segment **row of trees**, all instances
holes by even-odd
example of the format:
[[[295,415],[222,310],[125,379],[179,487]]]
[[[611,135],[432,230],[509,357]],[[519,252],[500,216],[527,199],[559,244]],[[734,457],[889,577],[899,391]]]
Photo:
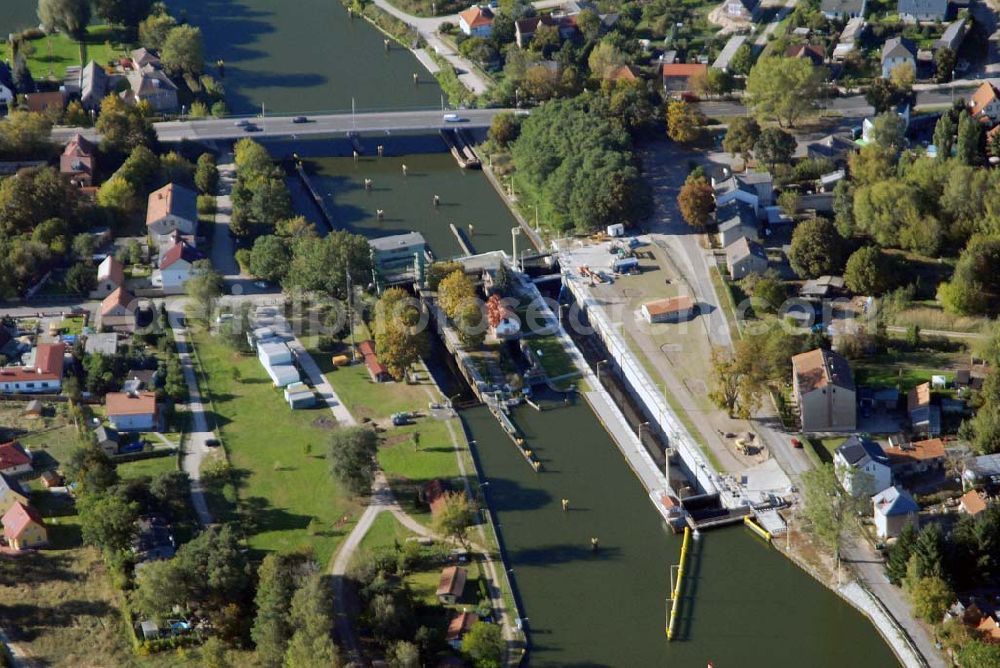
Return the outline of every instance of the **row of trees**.
[[[438,304],[457,329],[463,346],[472,349],[480,347],[485,339],[486,322],[481,301],[477,297],[475,285],[461,268],[447,275],[438,285]]]
[[[250,240],[273,231],[278,222],[292,217],[291,198],[284,179],[284,172],[274,162],[265,148],[247,137],[236,142],[234,149],[236,180],[232,192],[232,214],[230,229],[238,239]]]
[[[591,232],[616,223],[632,224],[646,217],[651,209],[650,187],[642,178],[631,150],[631,140],[626,130],[599,113],[604,104],[596,93],[585,93],[573,99],[555,101],[538,109],[522,123],[520,136],[513,144],[512,154],[517,170],[517,183],[540,209],[541,217],[559,231]]]

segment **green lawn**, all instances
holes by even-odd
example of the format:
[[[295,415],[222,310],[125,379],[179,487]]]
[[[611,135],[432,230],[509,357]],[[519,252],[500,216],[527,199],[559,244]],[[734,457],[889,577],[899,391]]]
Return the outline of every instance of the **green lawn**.
[[[540,355],[540,362],[547,375],[551,379],[578,371],[572,359],[565,350],[560,339],[553,334],[528,338],[531,350]]]
[[[81,45],[63,33],[57,33],[27,42],[34,51],[28,58],[28,66],[34,78],[39,81],[50,79],[61,82],[68,66],[81,65]],[[131,49],[131,45],[121,43],[115,30],[106,25],[91,25],[83,44],[83,63],[93,60],[103,66],[125,54]],[[3,52],[5,59],[11,59],[10,45],[4,47]]]
[[[256,357],[238,355],[202,331],[193,336],[202,365],[208,380],[208,389],[214,404],[209,409],[214,416],[230,458],[242,505],[251,519],[247,529],[249,546],[258,551],[291,550],[306,545],[312,547],[319,563],[326,563],[343,537],[348,533],[360,507],[330,476],[325,455],[334,419],[325,406],[293,412],[284,401],[281,392],[274,388]],[[213,511],[225,515],[227,507],[211,494]],[[233,380],[233,369],[239,369],[241,381]]]
[[[896,387],[905,392],[919,384],[930,381],[932,375],[944,375],[949,382],[953,379],[955,366],[965,361],[967,356],[963,353],[945,353],[930,351],[884,353],[852,362],[857,384],[862,385]]]
[[[172,454],[170,455],[128,462],[116,465],[119,476],[123,479],[132,479],[145,476],[154,477],[166,472],[178,470],[177,459],[176,455]]]
[[[415,535],[400,523],[391,512],[382,512],[376,518],[362,540],[359,546],[361,551],[369,551],[386,547],[394,547],[397,543],[402,544],[408,538]]]

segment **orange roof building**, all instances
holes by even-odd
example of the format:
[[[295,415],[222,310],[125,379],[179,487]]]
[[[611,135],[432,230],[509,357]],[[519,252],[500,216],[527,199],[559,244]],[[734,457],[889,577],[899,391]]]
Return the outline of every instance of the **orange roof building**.
[[[112,426],[120,432],[135,431],[157,431],[158,411],[155,392],[112,392],[105,395],[105,406],[108,419]]]
[[[802,432],[853,430],[856,428],[856,390],[850,365],[844,357],[833,351],[819,348],[792,357],[792,380],[794,397],[799,410]]]
[[[959,504],[962,511],[971,516],[975,516],[982,512],[987,508],[988,502],[988,498],[985,493],[979,490],[971,490],[960,498]]]
[[[685,320],[691,316],[695,306],[695,302],[689,295],[682,295],[649,302],[639,308],[646,322],[652,323]]]
[[[904,462],[924,462],[945,457],[945,444],[939,437],[913,442],[900,446],[893,446],[884,448],[885,452],[890,458]]]
[[[492,11],[487,7],[471,6],[459,14],[459,25],[463,33],[471,36],[488,37],[492,31],[494,17]]]
[[[607,80],[616,82],[621,81],[634,81],[638,79],[637,73],[633,67],[627,64],[623,64],[614,68],[607,74],[606,78]]]
[[[51,344],[40,344],[35,348],[34,359],[33,363],[23,366],[11,366],[0,368],[0,393],[56,393],[60,392],[64,366],[64,359],[66,347],[62,342]]]
[[[2,516],[4,535],[9,546],[17,551],[43,545],[48,542],[47,529],[41,517],[35,509],[29,505],[17,502]]]
[[[668,93],[686,93],[692,90],[692,79],[707,74],[708,66],[704,64],[692,63],[672,63],[661,65],[660,72],[664,89]]]
[[[475,623],[479,621],[479,617],[474,612],[464,611],[455,615],[450,621],[446,635],[446,640],[448,644],[457,649],[460,646],[462,638],[472,627]]]
[[[969,105],[971,115],[975,118],[977,118],[995,123],[1000,119],[1000,93],[990,82],[986,81],[980,85],[970,99]]]
[[[176,231],[183,235],[194,235],[198,217],[197,212],[197,196],[195,192],[178,184],[171,183],[149,194],[146,219],[147,230],[150,235],[166,236]]]

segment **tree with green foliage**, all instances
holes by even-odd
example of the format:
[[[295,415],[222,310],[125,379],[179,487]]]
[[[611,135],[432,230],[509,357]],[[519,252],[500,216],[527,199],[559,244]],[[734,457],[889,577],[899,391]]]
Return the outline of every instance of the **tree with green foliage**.
[[[496,145],[502,149],[506,149],[513,142],[517,139],[520,129],[520,124],[516,115],[511,112],[503,112],[495,116],[491,122],[488,136]]]
[[[322,574],[314,572],[304,578],[300,586],[295,592],[291,600],[289,620],[294,632],[290,640],[284,661],[285,668],[311,668],[318,666],[337,668],[340,664],[337,649],[332,640],[333,620],[329,602],[332,596],[327,580]]]
[[[677,201],[678,208],[685,222],[692,227],[699,230],[704,228],[708,221],[710,215],[715,208],[714,191],[706,178],[699,174],[692,172],[685,181],[678,194]]]
[[[463,347],[468,350],[474,350],[479,348],[484,344],[488,323],[483,305],[478,299],[471,299],[464,302],[458,311],[454,320]]]
[[[289,619],[291,600],[296,588],[296,579],[295,566],[299,560],[292,556],[279,553],[272,553],[265,556],[258,569],[258,582],[255,599],[256,613],[251,631],[251,637],[256,648],[257,659],[264,666],[270,668],[281,668],[289,641],[294,631]]]
[[[893,110],[897,103],[900,96],[900,92],[890,80],[879,77],[875,77],[865,93],[866,100],[874,109],[876,114],[882,114]]]
[[[770,170],[774,171],[776,164],[787,164],[791,159],[797,145],[795,138],[789,133],[779,128],[770,127],[761,131],[753,149],[755,157],[769,166]]]
[[[202,668],[232,668],[227,656],[228,649],[225,644],[218,638],[214,636],[210,636],[201,646],[201,662]]]
[[[880,296],[892,288],[896,282],[897,276],[897,268],[893,259],[874,246],[865,246],[854,252],[848,259],[844,272],[844,280],[847,287],[851,292],[860,295]]]
[[[908,568],[912,571],[912,581],[931,577],[944,577],[944,555],[945,539],[940,525],[936,523],[930,523],[920,530],[916,539]],[[908,578],[911,575],[908,570]]]
[[[872,138],[875,143],[894,154],[898,153],[903,148],[906,126],[904,121],[896,111],[888,111],[876,116],[873,122]]]
[[[437,261],[430,265],[427,270],[425,278],[427,283],[428,289],[432,291],[438,291],[440,284],[444,278],[449,276],[456,271],[463,271],[463,266],[460,262],[454,261]]]
[[[967,111],[963,110],[959,117],[956,146],[956,159],[962,163],[971,166],[981,164],[983,153],[983,136],[981,123],[973,118]]]
[[[19,51],[14,57],[11,69],[15,92],[26,94],[35,92],[37,88],[24,53]],[[78,107],[82,113],[82,109],[77,101],[71,101],[67,108],[67,117],[65,123],[72,126],[73,111]],[[89,119],[84,114],[84,121],[81,125],[89,126]]]
[[[913,607],[914,614],[921,619],[932,624],[940,622],[955,599],[955,595],[950,586],[942,578],[933,576],[923,578],[908,584],[907,588]]]
[[[976,234],[972,236],[957,261],[951,280],[940,284],[938,291],[938,297],[945,309],[953,313],[968,314],[991,314],[997,311],[1000,298],[1000,237]]]
[[[72,294],[81,295],[87,295],[91,291],[95,289],[97,281],[96,276],[96,269],[92,263],[86,262],[78,262],[71,266],[67,271],[64,282],[67,290]]]
[[[217,301],[225,292],[225,283],[222,275],[212,268],[210,261],[197,260],[192,274],[185,284],[185,292],[190,299],[189,304],[189,312],[192,317],[205,321],[209,321],[214,313]]]
[[[374,329],[376,350],[380,359],[394,379],[398,381],[405,379],[407,370],[429,351],[429,346],[425,329],[419,326],[421,315],[420,304],[401,288],[392,287],[385,290],[376,306]]]
[[[65,472],[68,480],[77,484],[77,488],[83,493],[91,493],[97,495],[118,483],[118,475],[114,464],[106,454],[94,444],[74,449],[66,466]]]
[[[938,83],[946,83],[952,80],[957,62],[957,55],[953,49],[945,47],[936,50],[934,57],[936,71],[935,76]]]
[[[147,561],[141,570],[136,571],[136,588],[131,599],[136,609],[145,615],[157,619],[163,619],[172,612],[174,606],[184,607],[187,601],[187,587],[184,581],[184,575],[180,570],[178,561],[174,559]]]
[[[801,278],[816,278],[823,275],[838,274],[843,266],[844,241],[831,221],[822,217],[802,222],[794,229],[789,254],[789,260],[792,267]]]
[[[744,43],[735,51],[730,61],[730,70],[737,75],[748,75],[751,71],[754,64],[754,56],[752,47],[748,43]]]
[[[751,70],[746,83],[748,101],[755,115],[761,120],[776,120],[780,127],[794,127],[796,122],[815,108],[821,84],[826,79],[826,69],[815,66],[806,58],[788,58],[777,56],[765,56],[760,58]]]
[[[735,156],[739,155],[745,162],[749,157],[761,134],[761,129],[755,118],[742,116],[731,119],[723,141],[723,149]]]
[[[321,292],[329,296],[342,300],[347,298],[347,278],[349,273],[353,285],[366,285],[371,279],[371,254],[367,239],[363,235],[353,234],[345,230],[336,230],[319,240],[306,236],[297,238],[292,245],[292,258],[283,286]]]
[[[135,524],[139,513],[139,505],[116,494],[105,492],[90,491],[78,496],[77,506],[83,540],[88,544],[97,547],[109,554],[117,553],[128,548],[137,529]]]
[[[371,428],[357,426],[340,428],[332,436],[328,454],[331,468],[331,474],[348,488],[353,495],[360,496],[369,493],[373,482],[377,466],[376,459],[379,438]]]
[[[972,640],[957,648],[957,657],[958,665],[962,668],[1000,668],[1000,645],[989,642],[977,640]]]
[[[456,270],[440,281],[438,288],[438,304],[444,312],[450,319],[455,320],[468,302],[475,300],[475,286],[471,279],[465,274],[464,270]]]
[[[147,18],[153,6],[153,0],[93,0],[93,4],[96,14],[106,20],[109,24],[122,25],[131,28],[137,28],[140,22]]]
[[[402,640],[394,643],[389,647],[386,656],[386,660],[390,668],[420,668],[421,664],[420,653],[419,647],[413,642]]]
[[[709,398],[733,417],[748,419],[756,412],[765,396],[784,387],[791,372],[790,357],[803,351],[801,341],[786,330],[780,322],[772,321],[758,331],[748,333],[735,343],[731,354],[725,355],[713,350],[712,363],[712,388]]]
[[[192,163],[175,151],[171,151],[162,156],[160,162],[162,181],[166,183],[179,183],[186,186],[190,186],[194,185],[194,179],[195,167]]]
[[[667,133],[669,138],[678,143],[689,143],[695,141],[700,135],[701,118],[696,108],[692,105],[683,101],[671,101],[667,107]]]
[[[139,145],[132,149],[128,157],[115,173],[114,177],[121,178],[133,186],[137,193],[145,193],[160,184],[161,165],[159,157],[145,145]]]
[[[0,124],[0,154],[12,159],[23,159],[44,158],[51,154],[52,150],[51,134],[52,122],[46,115],[40,113],[14,110]]]
[[[950,113],[943,113],[940,118],[936,123],[933,135],[933,142],[939,157],[946,159],[951,157],[956,132],[954,123]]]
[[[139,210],[139,198],[132,184],[119,176],[113,176],[100,186],[96,199],[98,205],[110,212],[119,223],[123,224]]]
[[[62,31],[80,42],[86,34],[91,15],[91,5],[90,0],[39,0],[37,14],[46,32]]]
[[[177,22],[174,18],[165,12],[154,12],[139,23],[139,42],[143,47],[157,51],[162,49],[169,33],[177,26]]]
[[[588,66],[591,73],[595,78],[601,80],[606,79],[619,67],[627,62],[625,54],[610,40],[603,40],[592,49],[588,58]]]
[[[188,590],[186,598],[191,604],[196,614],[207,616],[216,628],[216,633],[224,639],[236,640],[232,633],[234,622],[232,618],[235,612],[239,620],[249,621],[249,616],[242,613],[249,602],[248,595],[251,591],[251,578],[245,548],[236,537],[229,524],[208,526],[191,540],[180,547],[175,557]],[[244,622],[237,622],[237,627]]]
[[[890,582],[895,585],[900,586],[906,577],[908,565],[913,552],[917,537],[917,531],[912,523],[907,523],[902,530],[896,540],[889,548],[886,563],[886,571]]]
[[[272,282],[279,282],[283,280],[287,273],[291,259],[291,254],[285,239],[274,235],[266,235],[257,238],[252,248],[249,261],[250,272],[259,278]]]
[[[502,668],[505,644],[500,626],[480,621],[473,624],[471,628],[462,639],[461,646],[462,652],[475,668]]]
[[[161,60],[164,68],[175,74],[186,74],[194,76],[200,75],[204,66],[204,50],[201,29],[190,25],[178,25],[170,30],[167,34],[161,49]]]
[[[434,527],[437,532],[445,536],[456,540],[464,546],[467,544],[467,532],[473,521],[476,511],[465,492],[445,492],[441,499],[440,504],[434,518]]]
[[[113,152],[129,151],[138,146],[150,146],[156,142],[156,134],[149,119],[145,115],[144,110],[148,105],[141,104],[133,106],[128,105],[116,95],[109,95],[102,100],[100,113],[95,127],[101,136],[101,145],[106,151]]]
[[[840,547],[845,537],[857,530],[856,516],[861,508],[861,504],[867,502],[867,498],[856,499],[844,490],[836,476],[833,464],[827,463],[819,467],[809,470],[802,475],[802,489],[804,501],[803,515],[810,528],[823,545],[832,551],[839,565],[840,557]]]
[[[787,288],[775,271],[769,270],[763,274],[755,272],[748,275],[740,281],[741,288],[752,298],[754,310],[769,313],[776,313],[784,303],[787,298]]]
[[[57,169],[48,166],[20,169],[15,178],[0,179],[0,238],[31,234],[36,227],[46,221],[56,218],[67,221],[75,220],[80,207],[79,190],[60,175]],[[11,262],[4,268],[17,266]]]

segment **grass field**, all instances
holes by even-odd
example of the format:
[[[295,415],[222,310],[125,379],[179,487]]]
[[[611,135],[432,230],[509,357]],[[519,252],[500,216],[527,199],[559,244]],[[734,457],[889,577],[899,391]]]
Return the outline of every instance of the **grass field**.
[[[360,543],[359,547],[360,551],[369,551],[386,547],[393,547],[397,543],[403,543],[408,538],[415,535],[400,523],[391,512],[382,512],[376,518]]]
[[[896,387],[905,392],[919,384],[930,381],[932,375],[944,375],[949,382],[954,378],[954,369],[967,360],[967,356],[964,352],[948,353],[928,351],[884,353],[853,362],[856,383],[860,385]]]
[[[343,537],[349,532],[359,511],[359,504],[331,479],[325,455],[334,421],[326,406],[293,412],[284,401],[281,392],[274,388],[256,357],[240,356],[202,331],[193,336],[207,379],[213,414],[229,454],[242,504],[248,512],[251,521],[247,536],[250,547],[258,551],[291,550],[304,545],[312,546],[319,564],[326,563]],[[226,509],[213,496],[213,511],[225,513]],[[233,369],[239,369],[241,381],[233,380]]]
[[[127,53],[131,45],[121,43],[115,30],[106,25],[91,25],[82,45],[63,33],[57,33],[27,42],[33,50],[28,59],[28,65],[33,77],[38,81],[49,80],[62,81],[68,66],[81,65],[81,55],[84,64],[92,59],[102,66]],[[12,60],[11,46],[6,44],[3,50],[5,59]]]
[[[531,350],[539,356],[539,361],[549,379],[557,378],[577,371],[576,367],[571,358],[566,352],[560,339],[554,335],[545,335],[528,338]]]
[[[146,459],[123,463],[117,466],[117,470],[121,479],[132,479],[145,476],[154,477],[166,472],[178,470],[176,455],[170,455]]]
[[[0,441],[10,438],[16,438],[40,458],[36,468],[54,468],[65,463],[72,452],[81,442],[77,431],[66,415],[67,404],[56,402],[45,404],[45,416],[39,419],[29,419],[22,415],[26,404],[22,402],[5,402],[0,405]]]

